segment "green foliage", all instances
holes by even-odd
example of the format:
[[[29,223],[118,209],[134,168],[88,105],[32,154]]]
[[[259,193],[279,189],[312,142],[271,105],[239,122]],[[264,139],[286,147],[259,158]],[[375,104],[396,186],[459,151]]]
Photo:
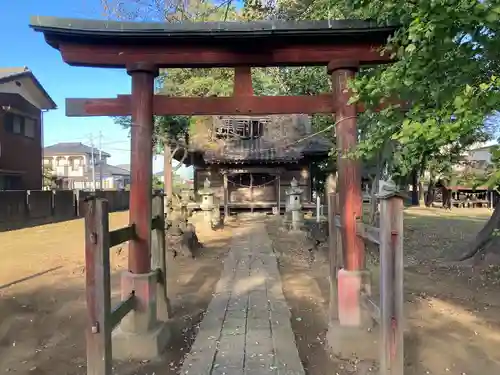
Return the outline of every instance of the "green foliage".
[[[56,186],[57,177],[53,174],[53,170],[51,166],[45,165],[44,164],[42,172],[43,178],[43,187],[54,189]]]
[[[485,120],[500,104],[498,69],[499,44],[498,39],[499,22],[491,21],[498,8],[498,1],[428,0],[415,2],[385,1],[350,0],[344,3],[358,16],[375,19],[382,24],[388,23],[402,25],[395,36],[388,41],[385,52],[398,59],[392,64],[360,71],[359,78],[352,84],[357,99],[372,107],[391,98],[399,98],[412,104],[406,112],[401,111],[396,106],[374,115],[378,119],[370,129],[369,142],[364,142],[360,147],[360,153],[370,152],[372,142],[380,143],[389,136],[398,142],[404,150],[407,161],[418,160],[422,152],[427,152],[429,158],[442,152],[442,148],[457,143],[463,144],[464,137],[471,134],[483,136],[493,130],[484,128]]]
[[[500,100],[499,84],[500,68],[499,1],[433,0],[414,1],[358,0],[332,1],[324,0],[282,1],[280,15],[287,19],[327,19],[356,18],[376,20],[381,24],[400,24],[400,29],[388,42],[383,52],[397,59],[393,64],[362,68],[352,86],[355,96],[353,100],[363,102],[368,109],[358,120],[361,142],[355,155],[369,162],[382,153],[393,172],[400,177],[407,175],[415,168],[420,169],[431,160],[429,167],[433,173],[443,173],[450,168],[449,164],[474,143],[486,140],[496,132],[498,124],[486,121],[493,111],[499,108]],[[286,69],[286,81],[292,92],[306,94],[314,84],[327,82],[324,70],[313,68]],[[393,97],[410,103],[409,110],[403,112],[399,106],[392,106],[378,113],[372,110],[382,102],[388,102]],[[439,167],[435,164],[439,161],[444,164]]]
[[[164,188],[164,184],[158,176],[154,175],[152,177],[152,189],[155,190],[161,190]]]
[[[169,140],[170,142],[183,141],[188,137],[190,124],[191,120],[190,117],[184,116],[155,116],[154,120],[153,138],[152,147],[155,153],[163,153],[163,144],[165,140]],[[114,121],[126,129],[131,129],[132,125],[131,117],[129,116],[114,117]]]
[[[192,1],[184,3],[172,2],[167,1],[163,2],[135,0],[124,1],[110,0],[102,0],[103,9],[108,17],[116,19],[140,21],[151,20],[166,20],[170,22],[195,21],[216,21],[228,19],[234,19],[238,16],[234,7],[230,1],[217,4],[211,1]],[[172,96],[213,96],[228,95],[232,90],[232,79],[233,71],[228,69],[172,69],[162,71],[156,81],[157,93]],[[154,137],[152,147],[158,153],[163,152],[163,140],[175,141],[186,140],[192,120],[188,116],[155,116],[154,123]],[[116,117],[114,121],[129,130],[132,125],[130,117]]]
[[[362,101],[368,110],[359,117],[360,143],[355,155],[368,163],[389,169],[401,180],[415,169],[422,172],[427,169],[433,176],[450,174],[451,165],[460,159],[461,152],[478,142],[490,139],[497,130],[498,121],[490,121],[492,113],[500,107],[500,4],[499,0],[422,0],[418,1],[374,0],[283,0],[274,4],[259,0],[244,0],[242,11],[237,11],[229,1],[221,3],[194,1],[165,7],[157,17],[173,22],[184,20],[196,21],[217,20],[260,20],[274,18],[290,20],[359,18],[374,20],[381,24],[401,25],[399,29],[388,41],[382,52],[393,57],[395,63],[373,67],[363,67],[351,87],[355,95],[353,101]],[[280,68],[253,69],[255,94],[310,95],[330,91],[330,81],[323,67]],[[218,69],[175,69],[164,71],[158,81],[161,94],[176,96],[221,96],[232,95],[233,70]],[[182,137],[193,120],[178,117],[169,119],[157,119],[155,134],[171,137]],[[312,123],[316,132],[333,125],[332,116],[315,116]],[[398,105],[389,106],[381,112],[373,111],[376,106],[395,98],[410,104],[404,112]],[[128,19],[139,19],[139,12],[130,10]],[[138,0],[129,0],[129,6],[138,4]],[[490,171],[489,175],[494,181],[498,176]],[[330,137],[335,141],[332,132],[328,132]],[[317,170],[326,170],[324,165]]]
[[[488,186],[488,188],[497,190],[500,185],[500,146],[497,145],[490,148],[491,158],[491,164],[488,166],[484,175],[480,176],[480,180],[484,185]]]

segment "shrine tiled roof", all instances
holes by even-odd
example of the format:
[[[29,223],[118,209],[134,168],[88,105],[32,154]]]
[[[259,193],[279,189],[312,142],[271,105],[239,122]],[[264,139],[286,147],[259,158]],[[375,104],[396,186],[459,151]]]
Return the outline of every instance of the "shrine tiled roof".
[[[209,150],[205,151],[203,157],[206,163],[210,163],[239,162],[244,163],[253,162],[276,163],[285,163],[296,162],[302,158],[303,154],[298,148],[290,147],[280,147],[259,137],[258,139],[236,139],[228,141],[221,147],[215,150]]]
[[[112,38],[119,38],[121,42],[130,42],[135,43],[139,41],[156,42],[174,41],[182,38],[184,43],[190,41],[214,43],[238,39],[238,40],[249,39],[256,40],[262,38],[269,40],[281,41],[299,38],[303,42],[307,41],[317,43],[334,37],[341,38],[344,42],[385,43],[388,37],[393,34],[398,26],[379,25],[373,21],[355,20],[290,21],[272,20],[264,21],[242,22],[231,21],[223,22],[129,22],[102,20],[61,18],[48,16],[32,16],[30,20],[30,26],[37,31],[43,32],[51,44],[58,49],[58,41],[70,41],[84,40],[88,42],[92,40],[107,43]]]

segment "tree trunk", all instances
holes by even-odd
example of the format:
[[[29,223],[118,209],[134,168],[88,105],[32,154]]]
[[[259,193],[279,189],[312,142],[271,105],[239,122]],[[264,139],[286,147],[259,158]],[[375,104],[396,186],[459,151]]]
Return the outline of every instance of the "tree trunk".
[[[444,186],[441,187],[442,196],[442,200],[443,208],[452,210],[451,209],[451,190]]]
[[[500,205],[497,205],[494,210],[492,215],[485,225],[476,236],[473,242],[467,246],[468,250],[459,258],[459,261],[463,261],[474,257],[475,263],[481,260],[483,260],[488,253],[492,253],[499,257],[500,257]]]
[[[418,188],[418,194],[419,202],[424,200],[424,190],[422,182],[419,179]]]
[[[435,196],[434,187],[434,181],[432,177],[431,176],[429,183],[426,196],[425,197],[425,205],[426,207],[430,207],[434,201]]]
[[[419,177],[418,183],[419,187],[419,202],[426,199],[425,198],[424,191],[422,182],[421,181],[422,178],[424,177],[426,168],[426,158],[424,154],[422,157],[422,159],[420,165],[419,173],[418,177]]]
[[[412,177],[412,187],[411,200],[411,204],[414,206],[419,206],[419,177],[418,173],[417,168],[414,168],[412,172],[411,179]]]

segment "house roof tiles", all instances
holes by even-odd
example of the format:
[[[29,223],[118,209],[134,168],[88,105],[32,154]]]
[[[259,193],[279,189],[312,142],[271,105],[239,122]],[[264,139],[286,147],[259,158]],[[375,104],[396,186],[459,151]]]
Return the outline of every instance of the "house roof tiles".
[[[0,84],[12,81],[13,80],[20,79],[25,77],[29,78],[46,99],[48,105],[44,109],[56,109],[57,105],[44,88],[29,68],[25,66],[26,67],[8,67],[0,68]]]
[[[64,143],[59,143],[49,146],[45,147],[43,151],[44,156],[72,155],[77,154],[92,154],[92,147],[86,145],[80,142],[62,142]],[[110,157],[111,155],[109,153],[102,151],[102,155],[105,157]],[[99,151],[96,147],[93,152],[97,155]]]

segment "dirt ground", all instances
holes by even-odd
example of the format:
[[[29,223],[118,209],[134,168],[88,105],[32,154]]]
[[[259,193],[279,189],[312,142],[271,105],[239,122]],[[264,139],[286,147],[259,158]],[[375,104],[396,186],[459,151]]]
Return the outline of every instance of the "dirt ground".
[[[0,373],[10,373],[35,375],[56,374],[86,374],[84,325],[85,321],[83,219],[0,233],[0,348]],[[231,232],[231,223],[222,231],[203,230],[203,225],[196,226],[200,239],[205,247],[197,259],[185,258],[169,259],[168,292],[172,303],[173,315],[172,325],[173,337],[170,347],[162,361],[155,363],[113,363],[116,374],[174,374],[179,372],[179,365],[194,336],[194,329],[212,297],[213,290],[221,272],[222,260],[228,249]],[[126,267],[126,245],[111,249],[113,303],[119,295],[119,271]],[[128,212],[112,213],[110,223],[111,230],[128,224]]]
[[[406,210],[405,217],[404,249],[405,253],[405,311],[407,319],[405,330],[405,375],[429,374],[434,375],[483,375],[500,373],[500,287],[500,270],[498,266],[479,269],[451,266],[443,260],[461,253],[466,245],[483,225],[490,214],[486,209],[456,209],[451,212],[445,212],[441,209],[410,208]],[[326,255],[320,251],[312,258],[304,248],[302,239],[279,230],[275,222],[269,221],[268,230],[279,257],[285,295],[291,308],[293,317],[292,324],[295,333],[301,359],[308,375],[345,374],[371,373],[378,366],[375,361],[360,367],[360,358],[355,354],[339,358],[331,355],[325,346],[329,297],[328,270]],[[377,347],[373,346],[372,358],[377,357]]]
[[[484,224],[490,212],[479,209],[457,209],[450,213],[437,209],[410,208],[405,213],[405,289],[407,322],[405,333],[405,375],[429,374],[486,375],[500,373],[500,287],[500,271],[498,267],[479,269],[450,267],[439,262],[444,258],[460,253],[465,245]],[[0,373],[33,374],[85,374],[84,293],[83,220],[76,220],[0,234]],[[269,220],[268,229],[279,257],[285,295],[293,313],[292,326],[295,332],[300,355],[308,375],[362,374],[356,355],[340,358],[332,356],[325,348],[329,299],[326,256],[320,250],[312,260],[308,252],[294,236],[279,231],[275,222]],[[221,231],[202,230],[202,226],[196,226],[206,247],[196,260],[184,258],[169,261],[169,292],[173,309],[173,341],[161,362],[114,363],[114,373],[122,375],[178,374],[181,360],[192,342],[196,326],[210,300],[221,271],[222,259],[228,249],[232,229],[239,223],[233,220]],[[126,265],[126,246],[112,248],[111,255],[113,275],[113,300],[118,296],[118,274]],[[126,225],[128,213],[116,213],[111,216],[111,229]]]

